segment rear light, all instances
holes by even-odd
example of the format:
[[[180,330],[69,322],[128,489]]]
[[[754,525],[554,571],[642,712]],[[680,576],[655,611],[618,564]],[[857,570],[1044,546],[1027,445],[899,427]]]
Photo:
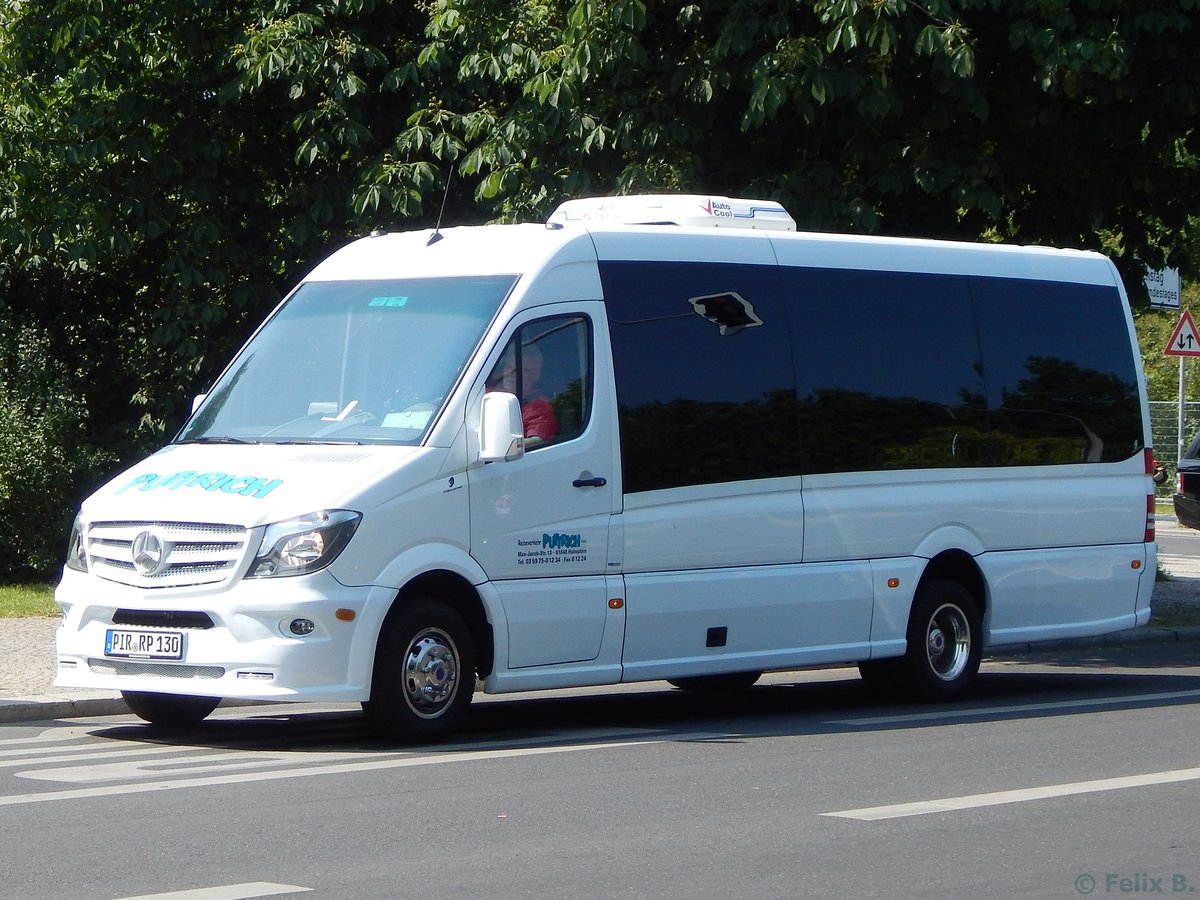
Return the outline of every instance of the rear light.
[[[1191,499],[1197,499],[1196,494],[1198,483],[1197,473],[1193,470],[1186,471],[1181,468],[1177,473],[1176,478],[1176,493],[1183,495]]]
[[[1146,521],[1143,541],[1147,543],[1155,542],[1155,496],[1153,490],[1147,495],[1146,512]],[[1156,460],[1152,449],[1144,448],[1144,457],[1145,475],[1153,476]]]

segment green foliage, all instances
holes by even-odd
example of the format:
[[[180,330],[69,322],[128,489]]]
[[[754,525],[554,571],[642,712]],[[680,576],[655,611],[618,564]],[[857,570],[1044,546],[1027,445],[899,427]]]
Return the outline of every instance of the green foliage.
[[[187,0],[0,0],[0,318],[30,328],[56,377],[51,393],[73,408],[77,444],[126,461],[169,436],[185,417],[189,395],[202,391],[256,322],[331,247],[370,229],[432,225],[444,207],[444,223],[541,219],[559,200],[580,195],[655,190],[770,197],[784,202],[803,227],[1095,247],[1158,264],[1167,259],[1193,277],[1199,253],[1188,215],[1195,215],[1200,71],[1193,63],[1200,9],[1195,0],[808,0],[697,0],[681,4],[644,0]],[[77,490],[69,461],[50,456],[60,490]],[[14,402],[42,402],[5,382]],[[58,435],[63,423],[46,419],[38,433]]]
[[[1135,313],[1135,325],[1141,349],[1149,399],[1153,401],[1177,401],[1179,397],[1179,357],[1165,355],[1164,351],[1181,315],[1181,311],[1144,309]],[[1187,401],[1200,401],[1200,364],[1189,358],[1184,358]],[[1182,307],[1190,312],[1195,320],[1200,321],[1200,283],[1184,283],[1182,295]]]
[[[117,5],[96,0],[15,0],[4,5],[0,49],[0,243],[10,251],[0,262],[0,280],[54,282],[59,290],[6,298],[14,315],[75,327],[84,340],[92,322],[74,299],[97,290],[96,304],[119,332],[116,351],[83,374],[87,391],[98,395],[120,390],[130,448],[156,443],[181,422],[188,395],[201,390],[240,339],[316,257],[351,231],[363,149],[377,128],[394,132],[408,115],[368,89],[367,75],[383,78],[388,58],[362,37],[368,23],[397,34],[420,33],[414,13],[341,0],[294,3],[141,0]]]
[[[0,519],[6,532],[5,553],[0,559],[0,581],[23,581],[52,577],[61,560],[79,492],[93,483],[106,458],[103,452],[87,444],[83,434],[87,411],[71,389],[67,372],[47,356],[49,341],[30,326],[6,327],[0,345]]]
[[[461,174],[473,179],[475,200],[508,220],[537,215],[563,197],[589,192],[677,189],[770,196],[785,202],[804,227],[995,239],[1099,248],[1104,233],[1121,233],[1123,252],[1156,262],[1176,252],[1197,182],[1193,120],[1200,104],[1200,79],[1188,60],[1199,19],[1192,3],[1160,2],[1133,10],[1114,0],[1083,5],[1037,0],[818,0],[805,4],[742,0],[674,5],[633,0],[576,0],[570,3],[441,0],[434,6],[424,50],[427,98],[397,145],[442,163],[458,161]],[[444,154],[429,139],[438,132],[448,132]]]

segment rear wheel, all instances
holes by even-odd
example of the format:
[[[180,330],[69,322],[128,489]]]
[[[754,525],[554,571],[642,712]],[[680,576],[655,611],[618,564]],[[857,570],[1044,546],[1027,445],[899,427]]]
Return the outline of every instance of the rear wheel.
[[[727,692],[735,692],[745,690],[754,685],[761,676],[762,672],[742,672],[703,676],[686,677],[674,679],[668,679],[668,683],[680,689],[690,691]]]
[[[389,620],[380,636],[375,662],[370,701],[363,707],[375,728],[387,736],[401,740],[422,742],[440,739],[456,729],[463,720],[475,686],[475,649],[469,628],[456,610],[441,602],[424,599],[408,603]]]
[[[122,696],[131,711],[140,718],[155,726],[174,727],[191,725],[201,722],[220,704],[220,698],[145,692],[122,691]]]
[[[975,680],[981,660],[982,641],[980,616],[974,598],[960,583],[944,579],[934,579],[923,585],[916,596],[908,625],[906,654],[898,661],[897,672],[901,675],[904,686],[915,698],[930,701],[946,701],[956,699],[967,692]]]

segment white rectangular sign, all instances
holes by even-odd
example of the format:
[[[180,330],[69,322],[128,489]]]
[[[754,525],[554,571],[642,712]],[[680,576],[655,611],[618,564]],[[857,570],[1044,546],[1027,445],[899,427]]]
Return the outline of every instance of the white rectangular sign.
[[[1156,308],[1180,309],[1181,305],[1181,280],[1179,270],[1171,268],[1148,270],[1144,280],[1150,299],[1150,306]]]

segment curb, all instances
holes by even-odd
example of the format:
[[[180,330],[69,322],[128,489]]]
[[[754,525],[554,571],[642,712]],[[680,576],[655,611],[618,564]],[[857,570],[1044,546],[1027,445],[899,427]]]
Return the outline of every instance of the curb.
[[[1101,635],[1039,642],[1029,642],[995,646],[985,651],[984,657],[1004,656],[1022,653],[1033,653],[1075,648],[1133,646],[1163,643],[1176,643],[1200,641],[1200,625],[1175,628],[1144,626],[1138,628]]]
[[[97,695],[37,696],[33,697],[0,698],[0,724],[7,724],[69,718],[81,718],[129,714],[130,710],[118,692]],[[1147,626],[1104,635],[1031,643],[1008,644],[990,648],[984,653],[985,658],[990,658],[1077,648],[1132,646],[1166,643],[1200,642],[1200,626],[1169,628]],[[254,702],[225,700],[221,706],[260,705]]]
[[[129,707],[118,692],[93,693],[88,695],[47,695],[10,698],[0,698],[0,724],[7,724],[69,718],[83,718],[131,714]],[[223,699],[219,708],[277,705],[269,701]]]
[[[20,722],[29,722],[62,718],[72,718],[129,714],[129,709],[119,693],[110,693],[100,696],[58,696],[54,695],[10,698],[0,698],[0,723],[8,724]]]

